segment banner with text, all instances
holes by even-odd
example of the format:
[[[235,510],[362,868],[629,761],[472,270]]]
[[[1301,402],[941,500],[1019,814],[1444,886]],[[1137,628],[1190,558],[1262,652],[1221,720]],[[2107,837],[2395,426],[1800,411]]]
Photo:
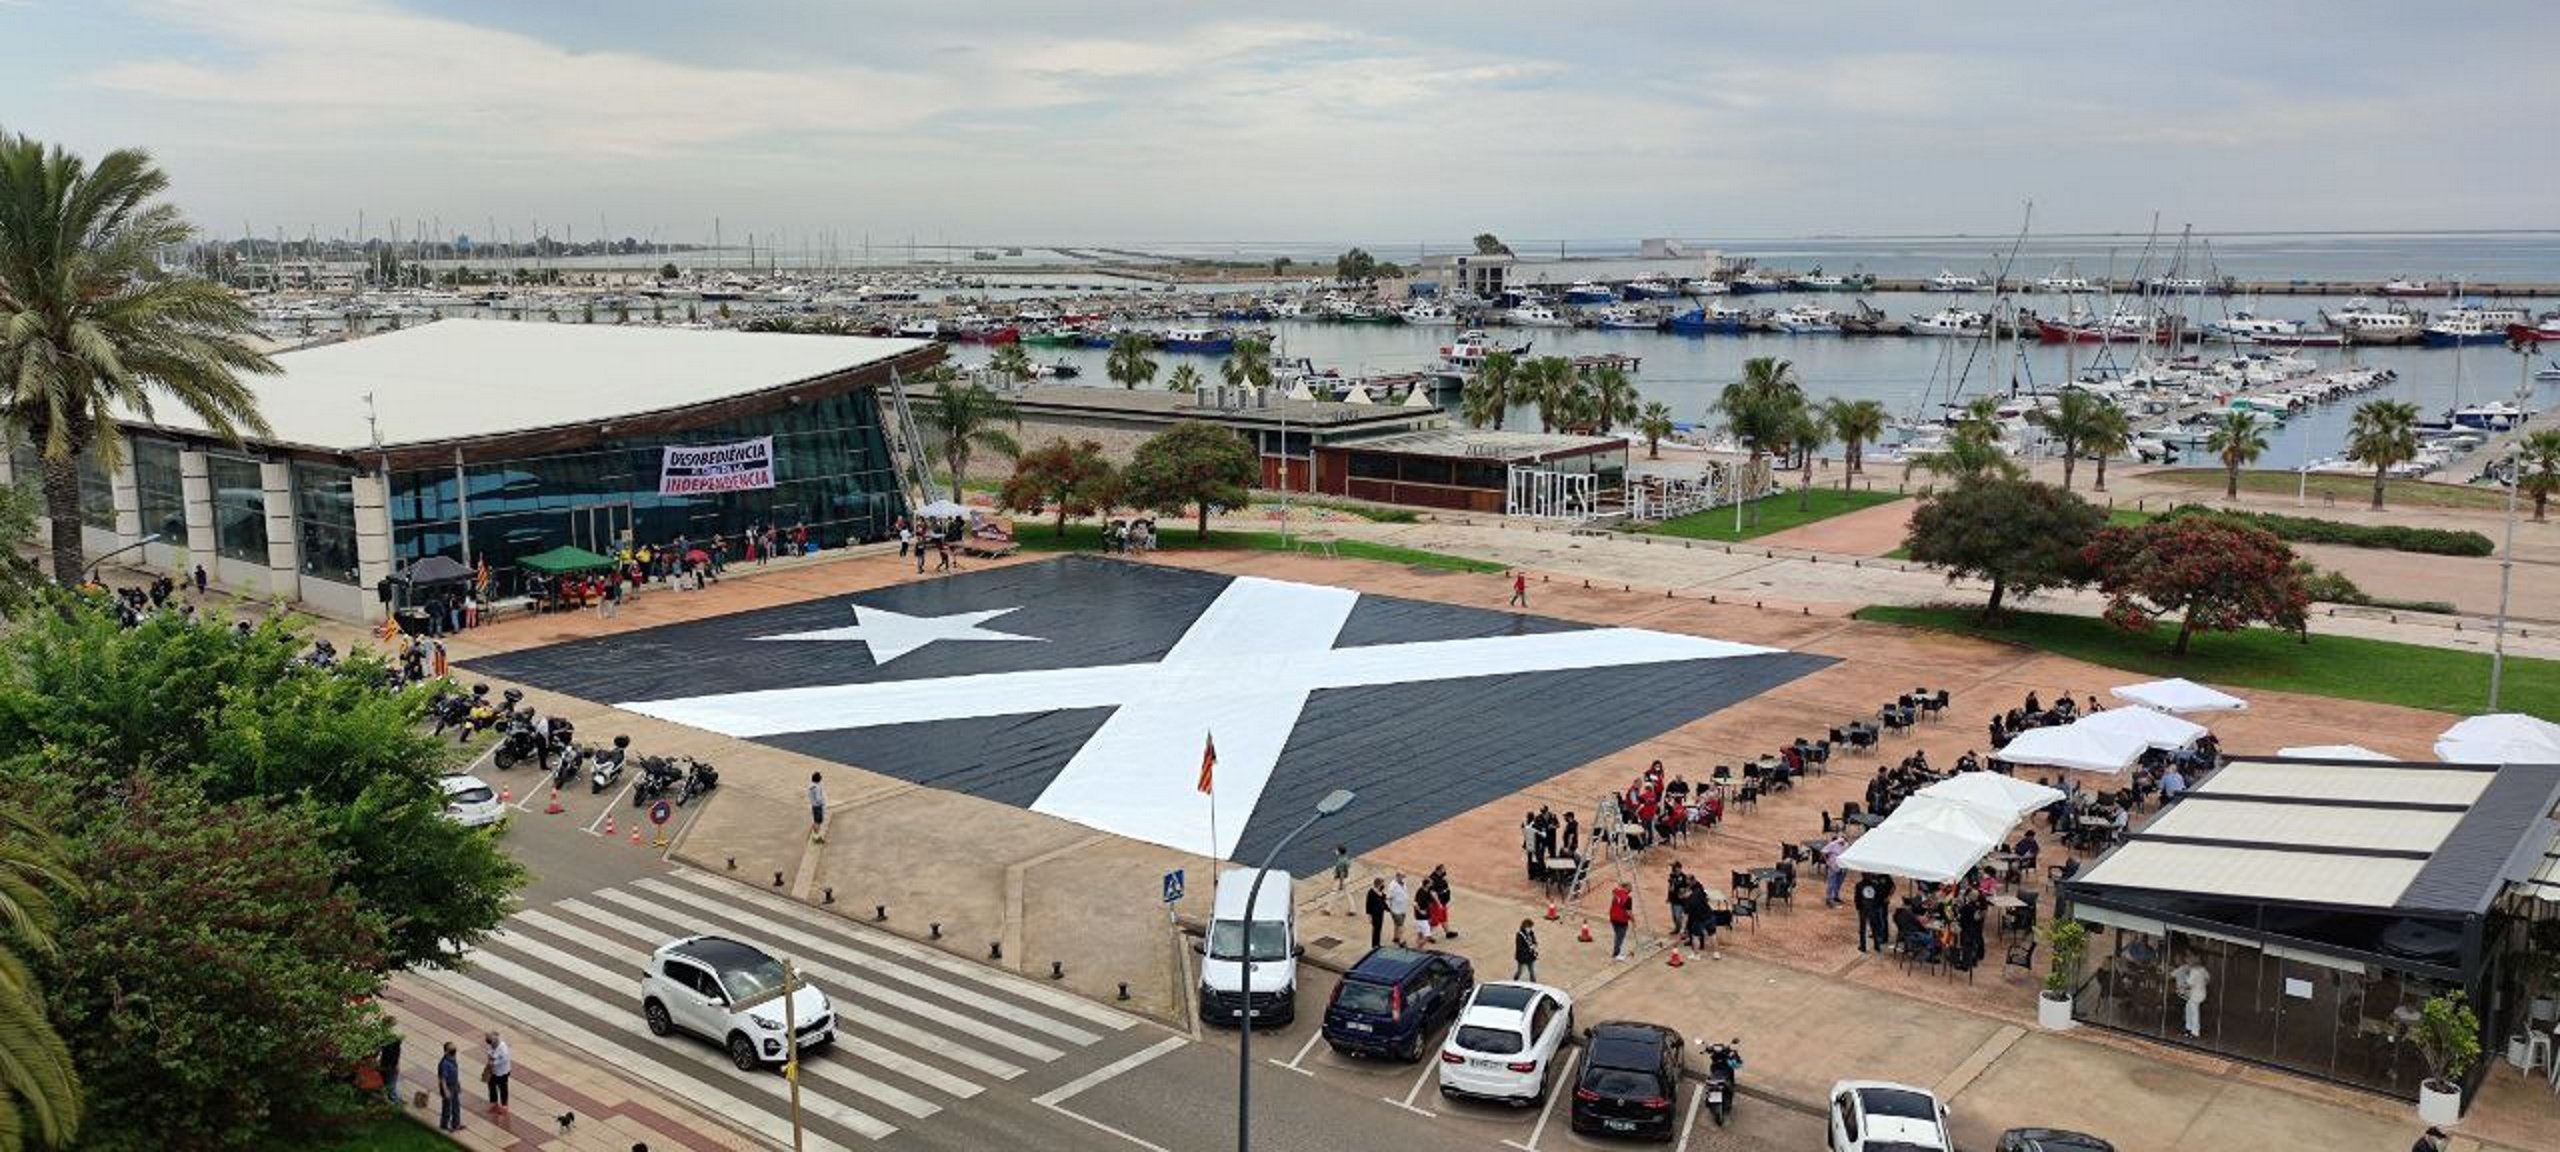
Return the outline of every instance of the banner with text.
[[[772,437],[716,445],[665,446],[660,489],[661,496],[773,488]]]

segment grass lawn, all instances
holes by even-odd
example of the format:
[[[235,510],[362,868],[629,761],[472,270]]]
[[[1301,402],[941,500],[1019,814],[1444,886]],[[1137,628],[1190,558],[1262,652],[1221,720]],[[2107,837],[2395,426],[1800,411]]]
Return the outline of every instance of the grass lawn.
[[[1286,543],[1278,532],[1212,530],[1204,542],[1188,524],[1159,520],[1158,548],[1169,551],[1220,550],[1287,551],[1306,537],[1304,533],[1295,534]],[[1462,572],[1487,573],[1504,571],[1505,564],[1354,539],[1335,539],[1334,550],[1338,556]],[[1017,538],[1026,552],[1102,552],[1102,525],[1070,522],[1063,537],[1054,534],[1054,520],[1016,519]]]
[[[2148,676],[2181,676],[2225,687],[2253,687],[2470,714],[2485,706],[2489,655],[2353,637],[2321,635],[2315,630],[2307,646],[2288,634],[2258,627],[2241,633],[2198,633],[2184,659],[2169,655],[2175,625],[2157,626],[2149,637],[2127,633],[2095,617],[2013,612],[2006,625],[1984,628],[1970,608],[1870,606],[1855,613],[1858,619],[1946,631],[2016,644]],[[2511,657],[2506,662],[2501,708],[2546,716],[2560,714],[2560,661]]]
[[[386,1116],[372,1124],[361,1126],[335,1138],[320,1138],[293,1146],[292,1152],[453,1152],[457,1144],[426,1125],[404,1116]]]
[[[2498,489],[2394,478],[2386,483],[2386,511],[2393,508],[2454,508],[2502,511],[2505,506],[2504,492]],[[2371,477],[2334,473],[2312,473],[2307,479],[2313,507],[2325,506],[2324,497],[2334,498],[2338,507],[2361,509],[2370,507]],[[2277,496],[2290,501],[2300,491],[2301,477],[2290,471],[2243,470],[2239,481],[2244,495]],[[2144,478],[2201,490],[2202,494],[2218,497],[2225,487],[2226,475],[2220,468],[2160,470],[2143,474]]]
[[[1728,508],[1709,509],[1640,529],[1644,532],[1707,541],[1728,542],[1750,539],[1851,512],[1908,498],[1902,494],[1869,490],[1844,491],[1836,488],[1816,488],[1807,493],[1785,492],[1746,504],[1741,533],[1735,533],[1735,511]],[[1804,508],[1799,508],[1799,496],[1804,496]]]

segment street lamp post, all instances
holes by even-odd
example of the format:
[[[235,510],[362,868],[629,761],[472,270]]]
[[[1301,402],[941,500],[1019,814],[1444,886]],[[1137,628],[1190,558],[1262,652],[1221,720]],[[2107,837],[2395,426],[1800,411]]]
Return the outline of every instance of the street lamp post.
[[[2520,426],[2510,446],[2503,548],[2500,565],[2500,597],[2493,639],[2492,661],[2487,705],[2490,712],[2497,712],[2502,687],[2503,645],[2508,617],[2518,499],[2521,486],[2523,464],[2522,449],[2523,439]],[[2518,425],[2524,422],[2523,410],[2531,398],[2530,379],[2531,353],[2539,344],[2514,336],[2509,342],[2510,347],[2519,357],[2519,386],[2516,401]]]
[[[1253,918],[1262,882],[1276,858],[1291,842],[1323,818],[1340,812],[1357,798],[1350,790],[1335,789],[1319,801],[1314,811],[1275,843],[1257,869],[1244,906],[1245,923],[1243,932],[1241,993],[1244,1008],[1240,1016],[1240,1045],[1238,1071],[1237,1152],[1250,1152],[1250,1076],[1252,1067],[1251,1044],[1253,1021],[1252,989],[1255,958]]]
[[[133,544],[123,546],[102,555],[90,563],[87,570],[88,578],[94,580],[96,574],[108,560],[123,553],[140,549],[164,539],[161,535],[156,533],[146,535]]]

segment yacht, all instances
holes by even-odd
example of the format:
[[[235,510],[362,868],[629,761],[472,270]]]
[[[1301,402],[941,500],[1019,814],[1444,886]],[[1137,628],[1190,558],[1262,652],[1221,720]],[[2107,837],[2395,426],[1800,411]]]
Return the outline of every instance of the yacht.
[[[1980,291],[1983,283],[1979,277],[1954,274],[1943,269],[1939,274],[1928,279],[1926,285],[1927,291],[1945,293],[1959,293]]]
[[[1982,334],[1989,322],[1988,314],[1950,306],[1930,315],[1912,314],[1910,329],[1914,335],[1945,336],[1969,336]]]
[[[2358,343],[2388,343],[2407,342],[2421,336],[2421,317],[2399,306],[2378,310],[2361,298],[2350,300],[2346,307],[2336,312],[2322,311],[2322,320],[2330,329],[2349,335]]]
[[[2288,336],[2300,334],[2302,327],[2299,321],[2257,316],[2247,311],[2237,311],[2226,318],[2209,322],[2204,326],[2207,335],[2234,340],[2256,340],[2269,336]]]
[[[2160,276],[2151,278],[2145,281],[2146,287],[2156,293],[2183,294],[2203,293],[2206,289],[2206,281],[2199,277]]]
[[[2494,431],[2504,431],[2512,428],[2525,419],[2526,413],[2511,401],[2491,401],[2457,408],[2446,413],[2449,424],[2458,427]]]
[[[1515,326],[1534,327],[1561,327],[1569,325],[1569,321],[1550,308],[1542,304],[1525,304],[1507,312],[1507,321]]]
[[[939,321],[930,317],[921,317],[900,322],[892,331],[895,337],[932,340],[939,337],[941,327]]]
[[[2039,341],[2045,343],[2134,343],[2147,341],[2157,338],[2159,327],[2157,320],[2146,313],[2117,310],[2102,321],[2090,323],[2059,322],[2041,319],[2037,321]]]
[[[2098,289],[2092,282],[2083,277],[2058,275],[2039,278],[2035,283],[2035,290],[2042,293],[2071,295],[2096,293]]]
[[[1731,287],[1726,282],[1710,278],[1689,279],[1683,282],[1680,289],[1682,294],[1692,296],[1712,296],[1725,295],[1731,293]]]

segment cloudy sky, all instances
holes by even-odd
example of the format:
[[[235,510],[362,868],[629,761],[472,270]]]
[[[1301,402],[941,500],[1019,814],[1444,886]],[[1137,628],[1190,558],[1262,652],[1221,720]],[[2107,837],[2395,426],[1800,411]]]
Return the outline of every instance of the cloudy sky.
[[[1489,228],[1511,238],[2006,232],[2033,198],[2040,231],[2141,231],[2153,214],[2203,230],[2559,227],[2560,3],[2164,0],[2131,3],[1309,2],[666,0],[0,0],[0,125],[88,151],[143,144],[171,168],[181,203],[212,232],[348,234],[356,221],[440,219],[446,232],[530,231],[707,240],[717,215],[727,233],[989,243],[1449,241]]]

